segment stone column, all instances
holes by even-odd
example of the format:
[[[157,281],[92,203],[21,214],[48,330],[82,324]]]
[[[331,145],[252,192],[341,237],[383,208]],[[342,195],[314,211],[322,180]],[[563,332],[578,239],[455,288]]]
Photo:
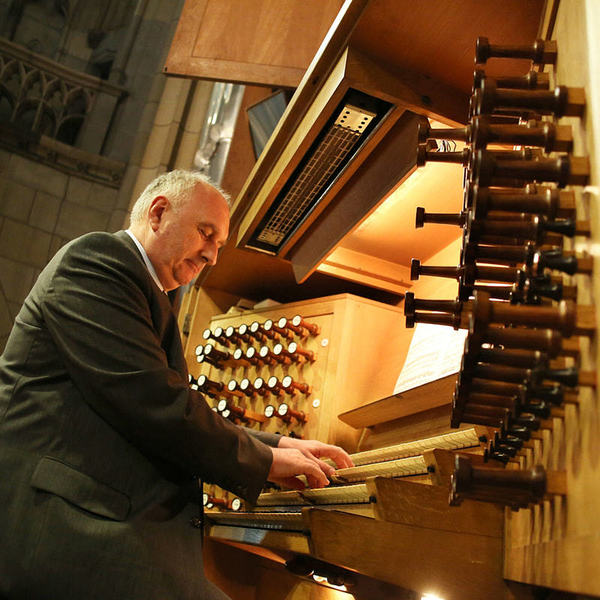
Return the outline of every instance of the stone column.
[[[173,163],[173,168],[182,169],[190,169],[193,164],[195,154],[197,150],[210,100],[213,83],[208,81],[197,81],[195,87],[186,119],[182,123],[178,146],[175,150],[176,154]]]

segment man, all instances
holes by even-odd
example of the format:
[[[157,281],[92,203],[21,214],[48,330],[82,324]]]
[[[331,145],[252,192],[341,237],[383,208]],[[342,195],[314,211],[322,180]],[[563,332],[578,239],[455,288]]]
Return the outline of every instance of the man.
[[[217,484],[250,501],[255,500],[266,480],[301,488],[297,475],[304,474],[312,487],[323,487],[333,469],[319,458],[329,456],[341,467],[353,464],[347,454],[339,448],[314,441],[304,441],[241,429],[212,412],[200,394],[190,390],[176,321],[165,292],[191,281],[206,264],[213,265],[228,235],[229,211],[224,195],[198,174],[176,171],[160,177],[148,186],[133,207],[130,228],[127,232],[86,234],[63,247],[41,274],[20,311],[0,361],[0,509],[0,598],[57,600],[208,599],[226,597],[202,576],[201,531],[193,527],[199,516],[197,477]]]

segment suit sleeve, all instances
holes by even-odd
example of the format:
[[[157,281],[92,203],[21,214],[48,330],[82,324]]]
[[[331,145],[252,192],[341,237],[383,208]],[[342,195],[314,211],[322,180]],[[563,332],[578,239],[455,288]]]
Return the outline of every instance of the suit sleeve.
[[[139,261],[132,260],[131,249],[110,235],[96,234],[83,238],[71,246],[58,266],[41,305],[43,318],[69,374],[84,400],[109,424],[147,456],[165,461],[179,471],[211,481],[253,502],[263,486],[272,462],[272,452],[266,445],[212,411],[199,393],[192,390],[177,370],[169,365],[167,353],[163,350],[150,307],[152,286]]]
[[[242,427],[248,434],[264,443],[272,447],[277,447],[281,438],[281,434],[274,434],[269,432],[256,430],[244,427]]]

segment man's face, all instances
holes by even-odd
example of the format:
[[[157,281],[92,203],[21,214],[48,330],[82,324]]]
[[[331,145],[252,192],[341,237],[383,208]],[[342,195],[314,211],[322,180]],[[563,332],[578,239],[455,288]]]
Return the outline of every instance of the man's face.
[[[229,209],[225,200],[215,189],[198,183],[189,199],[178,208],[173,208],[168,198],[161,196],[154,199],[150,212],[150,224],[154,234],[148,254],[163,286],[168,291],[188,283],[197,276],[206,264],[212,265],[216,263],[219,248],[226,243],[229,231]]]

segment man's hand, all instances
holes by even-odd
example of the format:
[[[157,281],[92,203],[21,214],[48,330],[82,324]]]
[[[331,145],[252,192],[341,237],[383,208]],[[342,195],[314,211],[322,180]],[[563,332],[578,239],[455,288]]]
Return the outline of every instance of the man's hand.
[[[316,440],[305,440],[286,436],[282,436],[278,444],[278,448],[295,448],[304,453],[310,453],[313,457],[320,458],[331,458],[338,468],[346,468],[355,466],[352,459],[343,449],[337,446],[326,444]]]
[[[282,436],[277,448],[272,448],[273,454],[273,462],[268,476],[268,480],[292,489],[301,489],[305,487],[303,483],[297,476],[306,475],[309,487],[314,488],[320,488],[329,484],[329,478],[336,470],[319,458],[324,457],[331,458],[340,469],[353,466],[350,456],[341,448],[313,440],[304,440]]]

